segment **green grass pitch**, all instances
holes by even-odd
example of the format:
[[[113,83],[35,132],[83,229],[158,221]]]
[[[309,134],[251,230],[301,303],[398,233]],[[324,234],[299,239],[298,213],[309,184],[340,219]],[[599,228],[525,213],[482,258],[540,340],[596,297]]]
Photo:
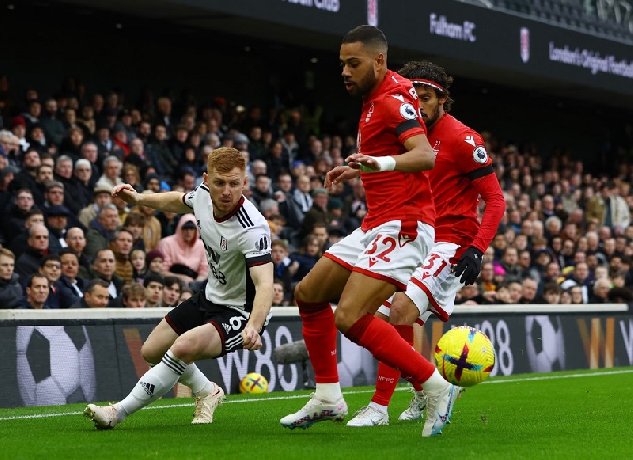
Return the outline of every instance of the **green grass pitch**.
[[[213,425],[191,426],[192,402],[188,399],[164,399],[134,415],[113,430],[97,432],[89,420],[80,415],[84,405],[0,409],[0,458],[5,459],[138,459],[362,459],[542,459],[616,459],[633,458],[633,368],[520,375],[504,378],[494,378],[466,391],[456,404],[452,423],[446,427],[442,435],[434,438],[420,438],[421,424],[413,422],[398,422],[397,417],[409,402],[409,393],[402,387],[396,393],[390,409],[391,426],[349,429],[344,423],[321,422],[306,430],[287,430],[278,425],[279,418],[298,409],[307,400],[308,392],[276,393],[260,396],[231,395],[217,411]],[[368,388],[354,388],[345,392],[351,415],[369,401],[372,390]]]

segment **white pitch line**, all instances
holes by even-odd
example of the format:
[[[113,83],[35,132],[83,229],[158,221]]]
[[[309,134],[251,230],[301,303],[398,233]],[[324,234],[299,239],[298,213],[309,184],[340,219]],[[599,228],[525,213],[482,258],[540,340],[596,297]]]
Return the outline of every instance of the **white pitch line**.
[[[498,384],[535,381],[555,380],[573,378],[593,377],[633,373],[633,369],[626,369],[624,370],[618,370],[598,372],[573,374],[546,376],[512,378],[500,380],[492,380],[483,382],[482,384]],[[38,419],[67,416],[81,415],[83,412],[66,412],[63,413],[36,414],[4,417],[0,417],[0,422],[4,421],[28,419]],[[226,400],[224,404],[239,403],[250,403],[282,400],[305,399],[308,395],[289,395],[287,396],[273,396],[264,398],[252,399]],[[145,407],[143,410],[158,410],[171,408],[192,407],[193,403],[184,403],[180,404],[169,404]],[[374,393],[372,388],[367,390],[345,390],[342,394],[359,394]],[[409,387],[398,387],[395,391],[409,391]]]

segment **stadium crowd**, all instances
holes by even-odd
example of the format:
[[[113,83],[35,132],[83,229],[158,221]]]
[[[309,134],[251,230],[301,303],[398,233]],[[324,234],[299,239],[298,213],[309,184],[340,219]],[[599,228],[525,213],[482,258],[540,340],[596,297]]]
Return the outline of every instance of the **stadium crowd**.
[[[72,80],[57,95],[45,97],[33,88],[14,101],[6,91],[0,95],[0,231],[0,308],[170,307],[190,296],[207,278],[206,254],[193,215],[164,214],[142,206],[131,208],[109,194],[115,185],[126,182],[142,193],[192,190],[201,182],[208,154],[220,145],[238,148],[248,160],[249,188],[243,192],[268,219],[273,237],[272,254],[275,267],[274,305],[293,305],[293,286],[306,275],[326,248],[359,226],[367,210],[360,179],[327,191],[322,187],[325,173],[355,150],[355,133],[323,133],[320,118],[322,110],[300,105],[266,110],[258,106],[240,106],[219,97],[205,105],[191,98],[146,95],[138,104],[131,104],[117,91],[87,95],[84,86]],[[616,174],[605,176],[588,171],[571,154],[558,152],[547,157],[533,147],[501,142],[490,133],[483,133],[506,198],[507,211],[491,247],[485,253],[482,271],[477,284],[463,287],[456,303],[474,304],[573,303],[633,302],[633,229],[631,221],[633,165],[622,161]],[[621,152],[633,155],[633,134]]]

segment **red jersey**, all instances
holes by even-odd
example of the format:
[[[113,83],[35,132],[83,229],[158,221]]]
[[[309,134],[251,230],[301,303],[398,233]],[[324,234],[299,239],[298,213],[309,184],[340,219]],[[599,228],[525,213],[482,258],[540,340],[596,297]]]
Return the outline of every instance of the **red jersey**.
[[[449,242],[465,246],[473,245],[482,251],[486,250],[495,234],[504,211],[504,198],[492,165],[492,160],[486,151],[484,141],[479,134],[450,115],[444,114],[429,130],[429,141],[436,154],[435,166],[428,173],[432,188],[436,210],[435,233],[435,242]],[[486,200],[486,209],[481,228],[477,218],[477,208],[480,194]]]
[[[396,156],[406,152],[404,142],[410,137],[426,133],[426,129],[420,116],[419,105],[416,94],[409,80],[392,71],[387,71],[386,76],[381,84],[368,96],[364,98],[358,133],[357,146],[360,154],[375,156]],[[395,171],[374,173],[360,172],[366,194],[367,213],[360,228],[367,230],[392,220],[418,220],[430,225],[434,224],[435,213],[429,180],[424,172],[415,173]]]

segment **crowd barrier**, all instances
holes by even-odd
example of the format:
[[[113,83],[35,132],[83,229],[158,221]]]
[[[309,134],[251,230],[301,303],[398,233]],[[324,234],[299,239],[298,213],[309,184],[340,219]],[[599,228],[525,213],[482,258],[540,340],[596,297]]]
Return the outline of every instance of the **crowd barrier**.
[[[116,401],[125,396],[148,367],[142,358],[140,351],[143,341],[167,309],[141,309],[33,310],[0,310],[0,349],[4,350],[0,363],[0,407],[51,405],[87,401]],[[624,304],[602,305],[537,305],[459,306],[448,324],[432,319],[416,335],[416,346],[426,357],[431,357],[434,344],[450,326],[466,324],[479,328],[491,338],[498,358],[491,375],[511,375],[519,373],[621,366],[633,366],[633,317],[629,306]],[[240,377],[251,371],[260,372],[269,379],[271,392],[303,389],[306,369],[301,363],[283,364],[276,362],[273,352],[277,346],[301,340],[301,324],[296,307],[273,308],[273,315],[263,335],[263,348],[255,352],[239,351],[218,359],[202,361],[198,365],[208,377],[223,386],[228,393],[237,392]],[[372,384],[376,374],[376,364],[368,352],[340,335],[339,342],[339,373],[343,387]],[[169,396],[187,394],[179,385]]]

